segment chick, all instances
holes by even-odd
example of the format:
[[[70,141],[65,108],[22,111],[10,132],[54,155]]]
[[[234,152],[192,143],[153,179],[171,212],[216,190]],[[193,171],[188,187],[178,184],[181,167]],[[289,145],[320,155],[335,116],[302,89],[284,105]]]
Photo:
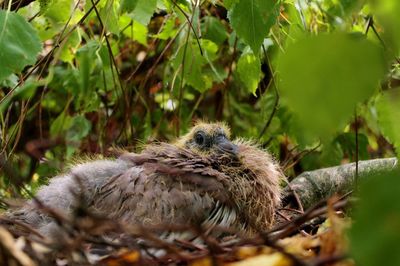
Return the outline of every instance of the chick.
[[[230,130],[224,123],[207,123],[199,122],[188,133],[171,144],[165,143],[158,143],[146,146],[140,154],[125,153],[117,159],[99,160],[88,162],[74,166],[66,173],[52,179],[49,184],[38,191],[37,198],[46,206],[70,214],[83,199],[91,212],[128,224],[144,226],[166,224],[192,224],[201,225],[211,229],[216,226],[229,227],[250,235],[270,228],[274,219],[274,209],[280,205],[280,192],[279,181],[282,175],[278,165],[269,154],[250,142],[242,140],[230,141]],[[60,229],[54,219],[40,211],[32,200],[23,207],[9,214],[11,218],[30,225],[48,237],[55,234]]]

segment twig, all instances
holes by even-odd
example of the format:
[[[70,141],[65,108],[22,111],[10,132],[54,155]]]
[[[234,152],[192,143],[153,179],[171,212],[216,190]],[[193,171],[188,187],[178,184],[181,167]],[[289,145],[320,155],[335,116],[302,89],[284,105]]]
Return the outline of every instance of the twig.
[[[271,67],[264,45],[262,46],[265,60],[268,65],[268,66],[271,71],[271,82],[269,85],[274,87],[275,95],[276,93],[276,98],[274,104],[273,109],[267,121],[261,131],[258,138],[260,140],[270,125],[275,114],[278,108],[278,103],[279,105],[280,98],[276,85],[274,74]]]
[[[289,235],[293,232],[297,230],[303,224],[307,221],[311,219],[319,216],[328,212],[328,206],[318,207],[322,205],[321,204],[327,201],[323,201],[320,203],[315,205],[315,207],[308,209],[304,214],[297,217],[291,221],[277,226],[264,234],[270,235],[274,240],[280,239]],[[335,210],[345,207],[347,204],[349,202],[345,199],[336,202],[332,204],[332,208]]]
[[[195,12],[195,10],[194,10],[193,11],[192,17],[190,19],[189,17],[183,9],[174,1],[171,2],[181,11],[181,12],[185,17],[188,23],[194,34],[197,44],[198,44],[201,55],[203,56],[203,51],[200,43],[199,38],[197,35],[196,31],[193,26],[193,19]],[[197,3],[196,5],[194,5],[193,9],[195,9],[197,7]]]

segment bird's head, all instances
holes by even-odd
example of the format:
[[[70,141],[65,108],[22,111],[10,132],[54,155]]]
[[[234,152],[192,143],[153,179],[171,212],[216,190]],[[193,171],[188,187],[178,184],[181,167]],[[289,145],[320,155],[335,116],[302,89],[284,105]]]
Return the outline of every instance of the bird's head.
[[[189,149],[200,153],[206,155],[213,153],[222,153],[227,154],[233,156],[237,156],[238,152],[238,146],[234,144],[230,141],[230,130],[228,126],[223,123],[210,123],[198,122],[188,133],[177,140],[176,145],[180,147]]]

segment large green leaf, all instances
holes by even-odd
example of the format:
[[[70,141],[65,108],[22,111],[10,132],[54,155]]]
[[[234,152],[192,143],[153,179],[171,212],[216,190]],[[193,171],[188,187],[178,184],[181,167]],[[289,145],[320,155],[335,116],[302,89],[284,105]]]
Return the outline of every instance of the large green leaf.
[[[378,113],[379,126],[384,136],[396,147],[397,155],[400,156],[400,125],[399,121],[400,115],[400,89],[395,89],[386,92],[377,99],[376,104],[377,109]]]
[[[264,39],[268,34],[271,27],[275,22],[279,11],[280,1],[272,0],[239,0],[238,2],[232,5],[229,11],[229,17],[232,28],[236,31],[238,36],[244,40],[252,49],[255,55],[258,55],[262,43]]]
[[[29,23],[21,16],[13,12],[8,12],[0,9],[0,82],[11,74],[20,72],[24,67],[35,63],[36,57],[43,47],[37,33]]]
[[[244,85],[247,91],[255,95],[256,90],[258,86],[261,76],[262,76],[261,71],[261,63],[259,58],[252,53],[244,53],[240,58],[238,62],[237,69],[238,74],[241,81]]]
[[[370,176],[361,184],[360,191],[360,199],[355,208],[354,221],[353,226],[350,231],[351,249],[351,255],[356,260],[356,265],[371,266],[381,265],[394,266],[400,265],[399,241],[400,237],[400,203],[398,198],[400,194],[400,172],[397,170],[391,173],[382,174]]]
[[[278,70],[280,74],[279,83],[283,101],[295,114],[298,127],[298,136],[306,142],[319,138],[323,140],[329,140],[337,130],[344,127],[349,118],[353,116],[357,104],[369,98],[376,89],[383,74],[386,65],[380,48],[361,36],[350,35],[342,33],[334,33],[305,38],[289,45],[285,53],[281,54]]]

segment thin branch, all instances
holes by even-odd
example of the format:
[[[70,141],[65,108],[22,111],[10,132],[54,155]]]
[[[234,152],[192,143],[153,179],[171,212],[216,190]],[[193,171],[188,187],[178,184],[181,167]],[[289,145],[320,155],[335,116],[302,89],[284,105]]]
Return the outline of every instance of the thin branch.
[[[188,23],[194,34],[195,38],[200,50],[201,55],[203,56],[203,51],[200,43],[199,38],[197,35],[196,31],[193,26],[193,19],[195,12],[195,7],[196,9],[197,5],[198,4],[194,5],[192,17],[190,19],[189,17],[183,9],[174,1],[171,2],[181,11],[181,12],[185,17]]]
[[[276,98],[274,104],[273,109],[269,117],[261,131],[258,138],[260,140],[270,125],[274,116],[275,116],[279,104],[280,98],[277,88],[275,78],[275,76],[272,70],[272,65],[271,67],[270,62],[264,46],[263,44],[262,47],[264,55],[264,59],[268,66],[271,71],[271,82],[269,85],[274,87],[275,95],[276,93]]]

